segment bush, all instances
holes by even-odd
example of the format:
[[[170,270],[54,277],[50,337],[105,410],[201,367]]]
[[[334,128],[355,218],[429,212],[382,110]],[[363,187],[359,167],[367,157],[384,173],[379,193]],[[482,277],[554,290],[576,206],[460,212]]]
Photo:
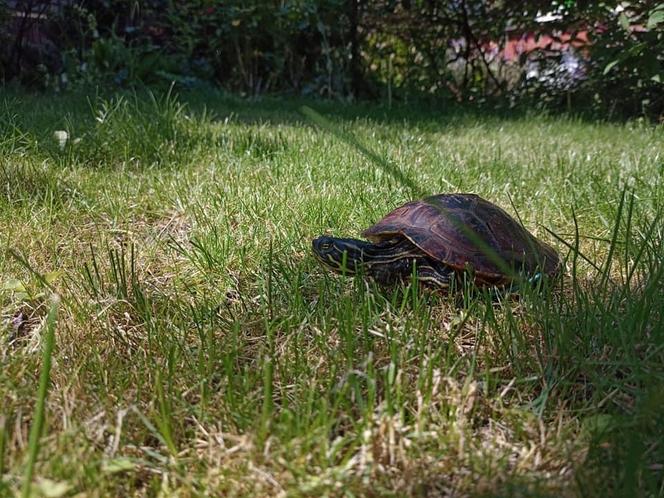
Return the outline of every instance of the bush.
[[[537,0],[506,2],[419,0],[247,0],[174,2],[169,0],[89,0],[53,9],[49,0],[22,0],[13,14],[43,9],[46,14],[37,24],[15,15],[0,29],[2,77],[45,86],[61,81],[52,77],[64,72],[69,85],[105,84],[125,87],[215,84],[245,96],[278,93],[336,98],[378,96],[391,100],[431,97],[484,105],[490,104],[590,111],[603,116],[646,116],[657,120],[663,113],[662,68],[664,49],[664,9],[651,0],[635,2],[585,2],[570,0],[554,4]],[[520,37],[533,41],[517,60],[505,56],[507,47]],[[591,40],[585,45],[562,40],[583,31]]]
[[[605,17],[606,25],[601,31],[592,48],[591,59],[591,72],[587,82],[585,91],[591,91],[596,105],[602,109],[607,109],[610,115],[616,114],[622,116],[644,115],[653,119],[664,119],[664,5],[650,7],[644,2],[622,2],[622,12],[608,12]]]

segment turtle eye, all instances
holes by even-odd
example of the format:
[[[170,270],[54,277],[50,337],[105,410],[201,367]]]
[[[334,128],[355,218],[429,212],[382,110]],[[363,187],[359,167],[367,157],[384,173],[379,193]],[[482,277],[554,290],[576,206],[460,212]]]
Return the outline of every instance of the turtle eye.
[[[320,244],[320,249],[324,251],[326,251],[332,248],[332,243],[328,242],[324,242]]]

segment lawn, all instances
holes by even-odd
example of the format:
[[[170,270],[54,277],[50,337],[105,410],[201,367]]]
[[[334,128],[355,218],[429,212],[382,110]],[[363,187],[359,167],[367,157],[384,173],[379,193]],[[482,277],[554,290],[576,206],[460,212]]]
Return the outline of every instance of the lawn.
[[[0,312],[0,496],[22,489],[53,293],[60,294],[44,427],[35,466],[34,494],[54,496],[356,496],[663,496],[664,482],[664,128],[638,122],[614,124],[540,115],[486,115],[458,110],[307,102],[331,122],[337,136],[317,127],[298,111],[302,102],[272,100],[249,102],[213,94],[98,96],[46,96],[4,92],[0,98]],[[390,174],[385,165],[402,169],[423,193],[474,192],[518,215],[529,230],[555,247],[565,261],[565,273],[544,290],[511,297],[479,292],[447,297],[412,286],[383,289],[366,280],[327,274],[311,256],[311,239],[323,233],[352,237],[415,194]],[[381,158],[377,161],[338,137],[348,135]],[[53,134],[67,130],[68,140],[60,145]]]

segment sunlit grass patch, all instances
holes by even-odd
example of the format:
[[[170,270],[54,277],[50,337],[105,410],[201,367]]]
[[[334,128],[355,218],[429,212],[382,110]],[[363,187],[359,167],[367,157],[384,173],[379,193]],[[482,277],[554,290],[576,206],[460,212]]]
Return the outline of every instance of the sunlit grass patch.
[[[311,239],[323,233],[352,237],[413,195],[411,190],[345,143],[312,127],[298,111],[301,102],[246,103],[212,94],[172,96],[11,97],[2,105],[12,111],[0,119],[0,310],[2,314],[0,369],[0,461],[2,494],[20,491],[50,293],[62,294],[42,443],[34,474],[52,488],[85,495],[372,496],[588,496],[637,494],[657,496],[662,482],[661,394],[664,383],[664,242],[661,128],[584,122],[570,118],[482,116],[417,109],[313,104],[337,127],[409,174],[425,193],[473,191],[519,216],[531,231],[555,246],[565,261],[564,275],[541,293],[527,290],[511,298],[481,292],[446,297],[410,285],[384,289],[360,277],[346,278],[326,273],[310,254]],[[66,130],[69,138],[62,149],[53,136],[54,130]]]

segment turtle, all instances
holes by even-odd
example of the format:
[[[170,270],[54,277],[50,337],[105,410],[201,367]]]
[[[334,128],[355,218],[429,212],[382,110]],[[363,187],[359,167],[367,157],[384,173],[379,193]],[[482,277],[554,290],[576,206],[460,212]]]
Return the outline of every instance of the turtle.
[[[478,287],[512,287],[518,277],[537,282],[542,276],[553,277],[560,271],[560,259],[553,248],[533,235],[503,209],[474,193],[447,193],[409,202],[395,209],[361,234],[368,240],[320,236],[312,241],[313,254],[325,268],[347,275],[361,273],[372,278],[382,286],[408,281],[414,276],[424,285],[440,289],[448,289],[466,279]]]

